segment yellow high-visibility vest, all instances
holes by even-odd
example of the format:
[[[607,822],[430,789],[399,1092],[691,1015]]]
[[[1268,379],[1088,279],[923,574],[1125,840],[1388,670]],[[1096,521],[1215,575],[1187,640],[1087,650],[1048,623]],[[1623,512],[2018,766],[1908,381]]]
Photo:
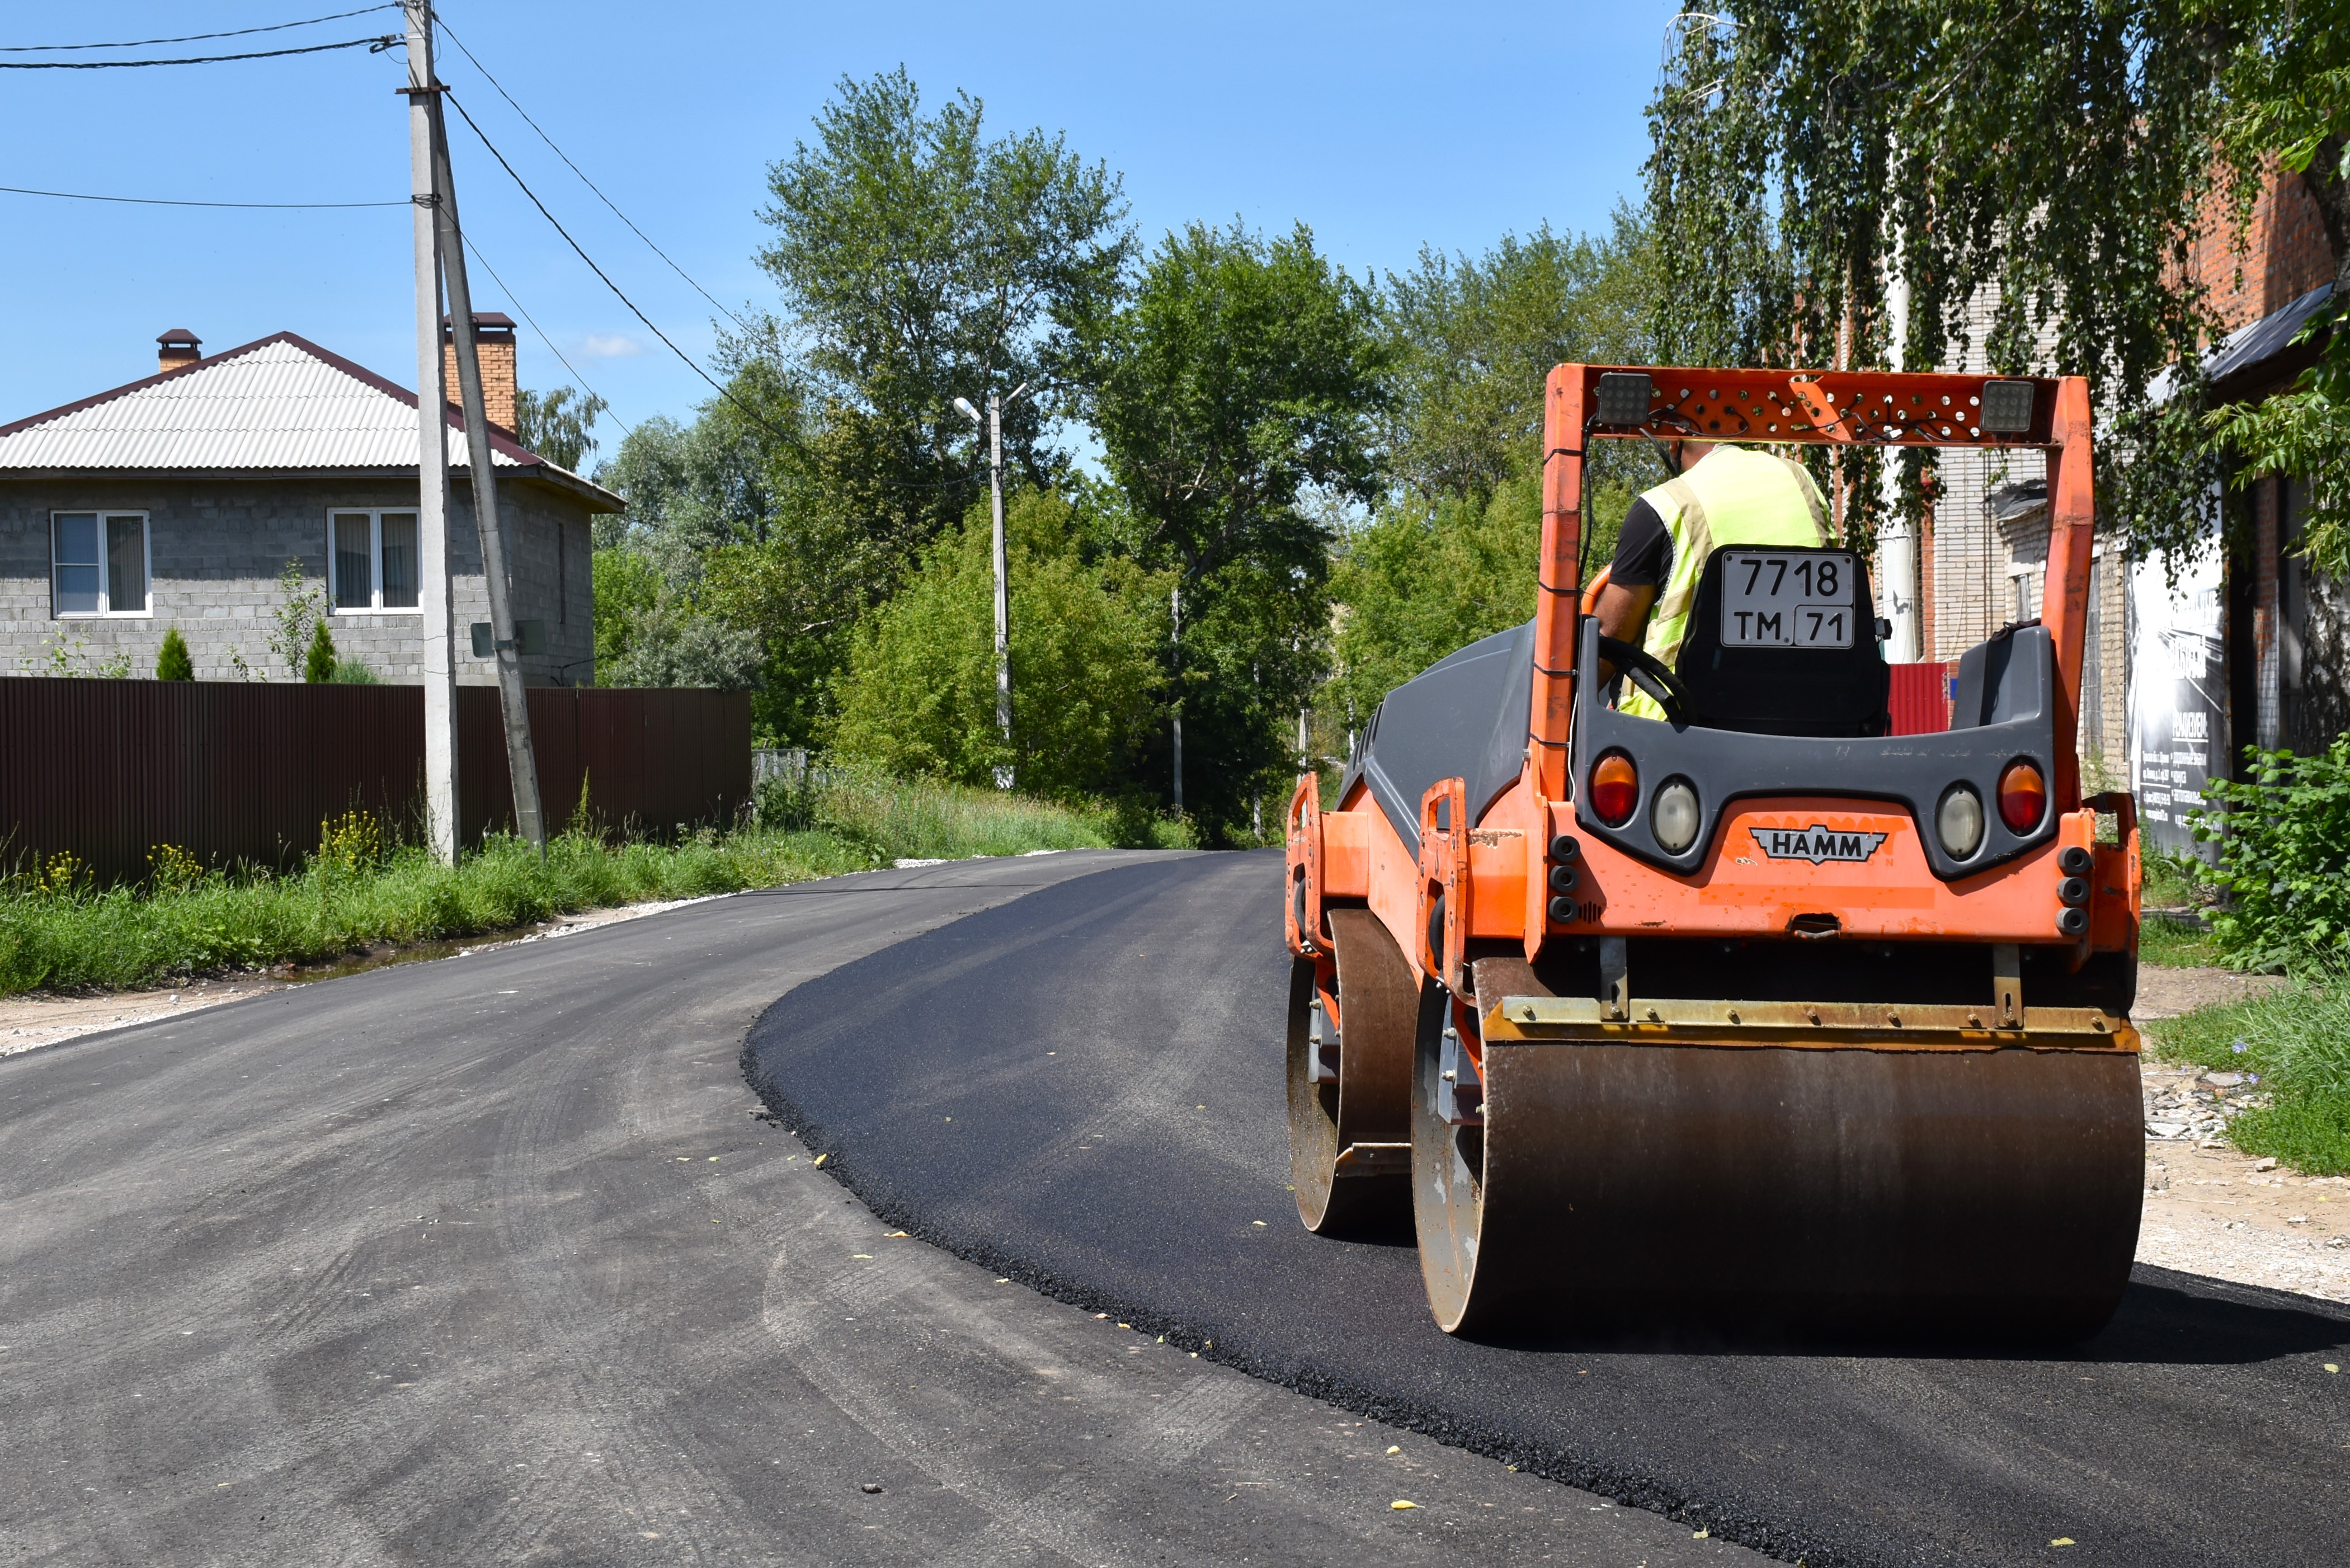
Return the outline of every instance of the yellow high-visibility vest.
[[[1715,548],[1724,545],[1821,546],[1828,542],[1827,509],[1816,483],[1800,463],[1770,451],[1720,445],[1679,477],[1646,492],[1643,497],[1660,517],[1671,545],[1671,567],[1653,606],[1643,642],[1644,649],[1670,670],[1677,667],[1697,588],[1706,563]],[[1623,712],[1662,720],[1663,709],[1636,687],[1628,687],[1618,707]]]

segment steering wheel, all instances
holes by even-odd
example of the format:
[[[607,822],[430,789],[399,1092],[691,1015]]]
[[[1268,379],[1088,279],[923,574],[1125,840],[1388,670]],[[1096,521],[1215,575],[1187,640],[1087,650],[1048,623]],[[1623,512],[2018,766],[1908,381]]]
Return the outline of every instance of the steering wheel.
[[[1642,648],[1603,635],[1597,640],[1599,656],[1609,662],[1663,709],[1667,722],[1686,726],[1694,700],[1675,673]]]

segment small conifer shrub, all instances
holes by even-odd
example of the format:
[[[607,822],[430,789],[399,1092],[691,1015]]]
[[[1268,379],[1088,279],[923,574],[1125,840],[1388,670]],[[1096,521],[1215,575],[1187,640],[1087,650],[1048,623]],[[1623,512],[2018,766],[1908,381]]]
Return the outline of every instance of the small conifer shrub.
[[[156,680],[169,681],[192,681],[195,678],[192,656],[182,634],[175,626],[167,629],[159,652],[156,669]]]
[[[304,679],[307,683],[328,683],[335,680],[338,658],[329,629],[324,617],[317,620],[305,661]]]

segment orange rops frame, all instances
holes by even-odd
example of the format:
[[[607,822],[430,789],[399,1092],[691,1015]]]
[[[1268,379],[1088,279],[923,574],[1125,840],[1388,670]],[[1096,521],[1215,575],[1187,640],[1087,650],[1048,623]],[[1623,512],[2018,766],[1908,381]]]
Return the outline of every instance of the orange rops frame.
[[[2074,748],[2094,532],[2091,421],[2086,380],[1932,374],[1568,365],[1554,368],[1546,384],[1543,516],[1530,725],[1534,787],[1543,801],[1565,798],[1575,659],[1585,441],[1638,437],[1638,429],[1586,429],[1600,376],[1618,369],[1649,375],[1653,384],[1649,430],[1659,436],[1740,442],[1857,446],[2039,447],[2048,452],[2051,535],[2041,618],[2050,633],[2057,662],[2054,795],[2062,807],[2078,803],[2079,781]],[[1985,434],[1977,421],[1984,386],[1990,380],[2028,380],[2035,388],[2032,428],[2013,434]]]

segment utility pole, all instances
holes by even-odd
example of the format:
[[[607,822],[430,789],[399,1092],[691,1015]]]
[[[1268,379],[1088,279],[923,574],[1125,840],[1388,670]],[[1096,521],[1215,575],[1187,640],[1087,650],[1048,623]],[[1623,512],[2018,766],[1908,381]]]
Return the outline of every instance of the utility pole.
[[[1179,579],[1176,586],[1170,588],[1170,640],[1174,653],[1174,662],[1179,682],[1171,711],[1171,738],[1174,808],[1179,815],[1184,810],[1184,780],[1182,720],[1180,676],[1180,598]]]
[[[1008,568],[1003,512],[1001,426],[1003,408],[1025,394],[1030,385],[1024,381],[1006,398],[990,392],[985,426],[989,437],[993,527],[994,647],[996,665],[996,715],[1000,739],[1007,755],[1011,754],[1013,740],[1012,677],[1008,639]],[[999,789],[1011,790],[1014,784],[1014,767],[1008,763],[994,768],[994,783]],[[982,422],[978,411],[966,399],[957,398],[954,406],[976,425]]]
[[[486,414],[464,255],[444,122],[436,81],[428,94],[442,256],[468,441],[469,482],[491,614],[495,664],[517,829],[544,857],[546,840],[521,668],[518,628],[513,614],[504,530],[497,502],[490,428]]]
[[[435,105],[429,0],[405,0],[411,165],[411,191],[417,328],[420,460],[419,559],[423,678],[426,831],[432,854],[444,864],[454,864],[458,850],[456,736],[452,607],[447,527],[450,498],[445,445],[445,389],[440,327],[441,307],[432,129]]]

